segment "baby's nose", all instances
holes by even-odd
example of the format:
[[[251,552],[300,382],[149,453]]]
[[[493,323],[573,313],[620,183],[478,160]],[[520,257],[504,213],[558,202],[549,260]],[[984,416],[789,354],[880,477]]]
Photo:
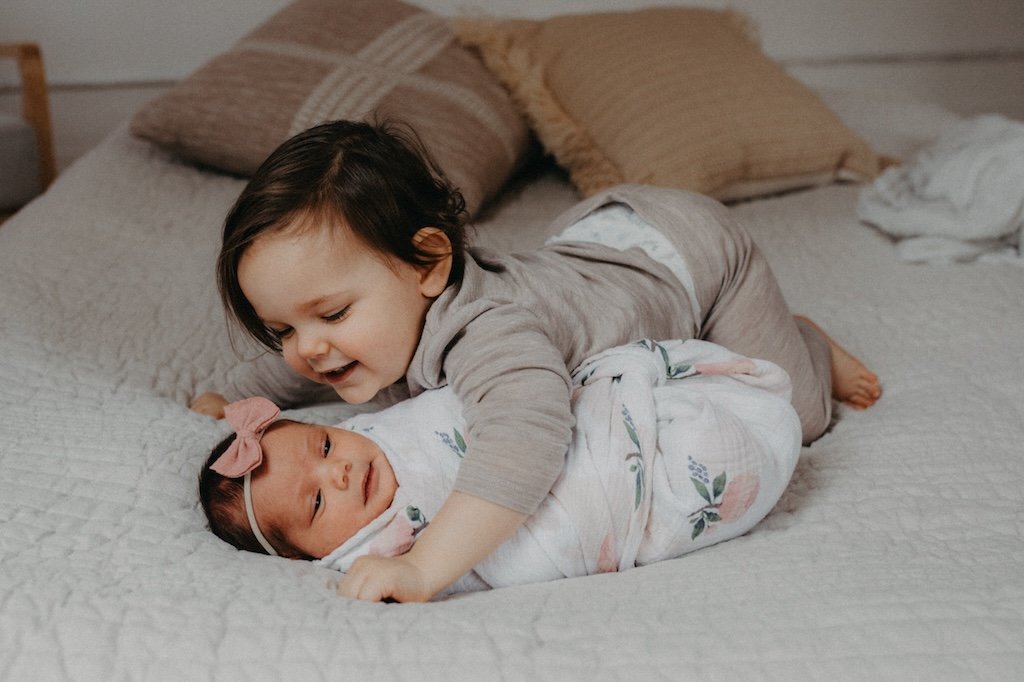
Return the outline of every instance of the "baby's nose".
[[[333,476],[335,480],[335,484],[338,488],[343,490],[347,489],[349,482],[349,474],[351,467],[351,463],[346,461],[338,462],[333,472]]]

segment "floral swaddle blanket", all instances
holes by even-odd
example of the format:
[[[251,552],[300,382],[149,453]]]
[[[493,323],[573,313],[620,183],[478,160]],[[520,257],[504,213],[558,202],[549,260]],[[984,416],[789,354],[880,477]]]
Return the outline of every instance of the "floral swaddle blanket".
[[[786,488],[800,452],[802,430],[790,402],[790,381],[786,372],[773,363],[740,356],[712,343],[694,340],[656,342],[644,340],[592,356],[573,372],[573,411],[577,421],[563,471],[538,509],[512,537],[443,594],[621,570],[674,557],[746,533],[770,511]],[[357,415],[340,425],[368,436],[383,447],[400,485],[389,509],[317,564],[345,572],[357,557],[367,554],[394,556],[408,550],[450,493],[466,446],[460,404],[450,388],[440,388],[376,413]]]

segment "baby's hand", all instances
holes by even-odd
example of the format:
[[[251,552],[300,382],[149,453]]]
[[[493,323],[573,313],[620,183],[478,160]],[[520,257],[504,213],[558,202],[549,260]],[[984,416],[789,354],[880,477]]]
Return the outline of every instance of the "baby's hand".
[[[391,558],[373,556],[364,556],[357,559],[338,585],[335,592],[342,596],[369,601],[380,601],[389,598],[399,602],[420,602],[429,600],[434,594],[427,588],[424,574],[416,565],[407,559],[408,554]]]
[[[207,392],[197,396],[191,401],[189,406],[192,411],[212,417],[215,419],[222,419],[224,416],[224,407],[229,403],[222,394]]]

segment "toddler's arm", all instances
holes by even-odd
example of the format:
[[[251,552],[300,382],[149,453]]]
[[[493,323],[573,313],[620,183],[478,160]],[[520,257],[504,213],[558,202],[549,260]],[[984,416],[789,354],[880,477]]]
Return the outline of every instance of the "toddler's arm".
[[[478,564],[518,529],[551,488],[561,470],[571,433],[570,381],[562,351],[552,343],[540,318],[515,303],[496,305],[464,327],[444,355],[444,373],[463,404],[468,446],[452,493],[408,554],[393,558],[364,557],[356,561],[338,587],[339,595],[377,601],[389,597],[402,601],[426,601]]]
[[[391,597],[400,602],[426,601],[471,569],[505,541],[527,519],[526,515],[456,490],[451,494],[436,516],[408,553],[392,558],[365,556],[356,560],[337,588],[338,594],[348,597],[376,601]]]

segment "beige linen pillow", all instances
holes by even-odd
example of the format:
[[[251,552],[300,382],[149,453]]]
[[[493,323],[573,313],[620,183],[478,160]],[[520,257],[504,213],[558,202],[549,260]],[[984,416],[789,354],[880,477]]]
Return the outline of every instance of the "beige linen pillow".
[[[447,20],[397,0],[298,0],[280,11],[233,46],[137,112],[132,121],[131,132],[193,160],[231,173],[250,175],[277,146],[292,135],[327,120],[390,117],[411,124],[441,168],[462,191],[471,213],[496,192],[525,156],[530,131],[501,85],[472,52],[458,44]]]
[[[457,20],[454,29],[463,43],[479,50],[486,64],[505,84],[544,145],[569,172],[573,182],[586,196],[622,181],[680,187],[726,200],[745,198],[841,179],[868,180],[878,173],[878,160],[873,151],[835,116],[812,91],[788,75],[782,67],[764,55],[743,16],[735,12],[688,8],[653,8],[648,10],[561,16],[539,21],[468,17]]]

